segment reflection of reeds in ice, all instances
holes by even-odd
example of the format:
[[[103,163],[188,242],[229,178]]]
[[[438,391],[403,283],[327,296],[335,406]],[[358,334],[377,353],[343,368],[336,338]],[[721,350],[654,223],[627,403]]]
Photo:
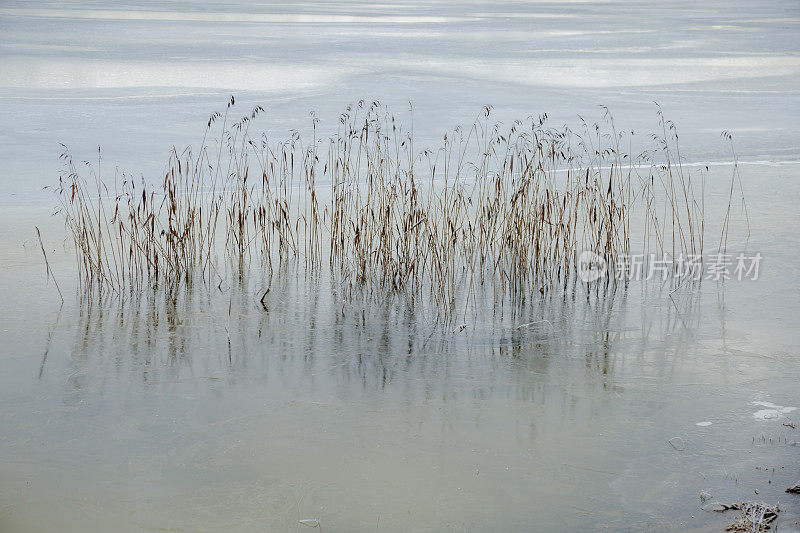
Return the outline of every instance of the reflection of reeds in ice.
[[[277,143],[251,136],[249,128],[262,108],[231,124],[232,97],[225,112],[213,114],[198,150],[172,151],[167,171],[156,188],[124,175],[110,183],[100,177],[100,162],[88,166],[91,181],[82,176],[66,149],[62,157],[66,165],[56,192],[74,242],[81,286],[90,291],[123,293],[157,285],[172,287],[216,279],[220,259],[229,260],[242,276],[247,268],[260,265],[272,272],[283,262],[294,261],[313,271],[328,265],[332,276],[345,288],[430,296],[440,310],[451,314],[458,293],[476,301],[476,292],[488,287],[501,297],[522,297],[531,291],[545,292],[574,280],[576,254],[588,249],[610,262],[631,252],[632,221],[646,250],[670,253],[701,254],[703,249],[704,211],[702,197],[682,163],[674,126],[659,114],[662,133],[653,136],[654,148],[636,155],[630,154],[631,135],[619,132],[607,111],[601,124],[581,123],[578,129],[549,127],[546,114],[504,127],[491,122],[488,106],[468,129],[458,128],[445,135],[438,150],[416,150],[413,135],[376,103],[359,102],[341,115],[337,133],[320,140],[315,117],[310,144],[297,135]],[[318,182],[331,183],[330,191],[319,189]]]

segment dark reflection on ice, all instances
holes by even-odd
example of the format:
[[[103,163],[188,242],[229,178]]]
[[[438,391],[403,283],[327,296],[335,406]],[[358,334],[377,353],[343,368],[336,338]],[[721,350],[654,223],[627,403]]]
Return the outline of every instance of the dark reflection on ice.
[[[258,283],[236,287],[229,292],[183,291],[179,294],[149,293],[124,301],[88,302],[77,312],[75,328],[54,327],[59,338],[68,340],[70,364],[65,389],[67,403],[78,404],[89,395],[112,393],[132,386],[149,390],[173,390],[208,382],[221,389],[258,385],[270,388],[322,391],[336,397],[346,397],[354,390],[399,394],[408,402],[440,400],[444,403],[497,398],[551,404],[541,396],[557,393],[563,397],[555,405],[567,406],[581,399],[592,400],[608,392],[623,391],[629,384],[631,369],[638,366],[642,377],[670,384],[675,369],[685,365],[683,354],[696,342],[701,323],[700,293],[689,292],[677,301],[657,297],[663,291],[656,287],[646,299],[634,289],[621,289],[604,296],[543,297],[529,300],[525,306],[487,309],[471,323],[454,329],[427,321],[400,297],[391,297],[382,302],[343,299],[319,280],[313,281],[290,274],[271,290],[262,308]],[[580,395],[561,384],[565,372],[581,388]],[[551,413],[559,418],[576,416],[574,411]],[[49,332],[43,368],[53,340]]]

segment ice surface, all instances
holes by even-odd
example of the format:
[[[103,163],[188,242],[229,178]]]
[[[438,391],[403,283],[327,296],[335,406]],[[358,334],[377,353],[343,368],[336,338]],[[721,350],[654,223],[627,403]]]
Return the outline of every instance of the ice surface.
[[[778,469],[766,485],[758,465],[796,465],[796,447],[753,444],[758,418],[781,416],[795,408],[749,403],[767,382],[771,399],[797,406],[798,232],[797,187],[800,106],[800,4],[795,0],[678,2],[584,1],[242,2],[147,1],[25,2],[0,2],[0,215],[4,306],[0,307],[0,398],[4,407],[0,420],[0,525],[13,515],[41,530],[109,530],[129,522],[143,528],[288,530],[315,516],[326,530],[381,529],[562,529],[706,529],[717,513],[698,513],[697,493],[708,488],[722,501],[737,501],[739,488],[760,486],[764,501],[782,501],[794,468]],[[484,104],[493,104],[495,119],[506,121],[547,112],[554,125],[601,118],[600,103],[609,106],[619,126],[643,139],[658,126],[653,100],[679,128],[683,156],[693,169],[712,163],[712,175],[727,185],[730,153],[719,132],[734,131],[753,221],[751,250],[765,252],[764,272],[757,284],[731,283],[724,299],[709,282],[702,305],[683,293],[615,310],[610,327],[600,309],[552,309],[571,336],[540,337],[536,328],[513,329],[519,344],[484,345],[406,357],[406,329],[361,329],[337,313],[317,312],[319,302],[283,295],[269,314],[251,301],[232,314],[230,300],[191,312],[176,324],[170,309],[155,308],[153,320],[105,311],[83,314],[70,297],[61,313],[46,277],[32,227],[41,226],[57,276],[67,289],[74,257],[53,237],[62,223],[30,205],[50,206],[54,200],[41,188],[56,181],[62,141],[79,160],[96,160],[101,145],[104,177],[118,167],[150,177],[159,176],[171,147],[199,141],[210,112],[223,108],[232,92],[242,115],[258,103],[267,110],[256,126],[277,137],[308,128],[313,109],[323,130],[334,130],[344,106],[359,99],[381,100],[411,125],[407,102],[412,101],[419,149],[458,124],[471,123]],[[686,447],[679,453],[667,444],[680,433]],[[715,422],[731,408],[745,415]],[[799,516],[789,501],[783,515]]]
[[[0,106],[5,126],[0,134],[1,205],[38,202],[44,198],[41,188],[55,180],[61,141],[70,147],[79,159],[95,159],[100,144],[107,170],[116,166],[149,176],[159,174],[170,146],[197,142],[208,115],[235,92],[243,114],[250,105],[262,104],[270,111],[259,126],[279,136],[308,125],[311,109],[332,130],[345,104],[361,99],[379,100],[402,114],[413,101],[415,134],[430,143],[456,124],[470,123],[483,104],[493,104],[498,121],[547,112],[555,124],[576,122],[578,113],[592,121],[602,116],[598,104],[609,105],[620,127],[646,133],[657,127],[653,101],[661,102],[668,117],[678,124],[686,159],[698,163],[730,160],[728,148],[718,135],[723,130],[734,131],[741,160],[773,162],[796,159],[798,106],[800,5],[795,2],[674,2],[662,7],[634,2],[418,2],[374,4],[363,2],[299,3],[89,2],[30,3],[11,1],[0,7]]]

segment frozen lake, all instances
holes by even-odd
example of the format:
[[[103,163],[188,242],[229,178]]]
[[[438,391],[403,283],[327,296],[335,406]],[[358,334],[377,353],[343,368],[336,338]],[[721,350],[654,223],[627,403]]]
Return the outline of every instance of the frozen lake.
[[[2,139],[3,204],[25,202],[53,180],[60,142],[67,144],[80,158],[91,159],[99,144],[107,160],[131,172],[149,174],[161,170],[169,147],[197,142],[207,117],[235,92],[243,111],[258,103],[268,108],[263,128],[285,135],[289,129],[307,127],[311,110],[331,129],[346,105],[360,99],[378,100],[400,113],[414,102],[418,136],[437,138],[453,126],[470,123],[483,105],[493,105],[499,121],[547,112],[555,123],[575,123],[578,113],[591,122],[600,116],[599,104],[607,105],[624,128],[650,133],[656,126],[654,100],[680,128],[686,157],[704,164],[730,156],[718,133],[733,130],[743,159],[773,161],[797,160],[800,71],[798,35],[800,9],[795,2],[675,2],[661,8],[637,2],[482,2],[324,3],[227,3],[161,2],[128,4],[105,2],[34,4],[10,1],[0,6],[0,105],[6,125]]]
[[[725,503],[752,499],[781,504],[780,530],[800,530],[800,498],[783,490],[800,480],[800,373],[798,201],[800,197],[800,5],[795,2],[723,2],[402,2],[205,3],[185,2],[3,2],[0,6],[0,181],[0,294],[0,531],[158,530],[307,531],[317,518],[324,531],[723,530],[734,515],[701,511],[700,490]],[[158,181],[172,148],[199,142],[210,113],[222,109],[232,93],[242,115],[258,104],[266,109],[253,128],[284,139],[294,130],[308,134],[313,110],[323,136],[335,131],[344,107],[360,99],[378,100],[411,124],[421,148],[459,124],[470,125],[485,104],[493,105],[493,119],[506,122],[546,112],[555,125],[600,120],[607,105],[620,126],[645,145],[658,126],[655,101],[679,129],[683,160],[693,169],[708,167],[709,242],[716,244],[730,184],[731,152],[720,132],[733,132],[751,221],[749,242],[739,224],[731,238],[732,252],[761,252],[765,258],[760,279],[674,292],[633,290],[601,304],[587,299],[533,299],[522,316],[486,317],[458,335],[430,335],[427,323],[393,305],[371,306],[340,300],[327,279],[312,285],[298,272],[289,272],[272,293],[267,314],[259,305],[260,279],[199,296],[85,303],[77,297],[73,255],[60,220],[49,216],[55,199],[41,188],[57,182],[63,142],[78,160],[95,160],[100,145],[104,169],[118,168]],[[65,303],[46,280],[34,226],[40,227]]]

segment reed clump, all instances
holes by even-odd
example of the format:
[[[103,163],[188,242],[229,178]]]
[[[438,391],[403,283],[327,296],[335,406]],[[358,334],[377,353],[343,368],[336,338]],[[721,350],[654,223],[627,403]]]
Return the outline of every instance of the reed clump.
[[[233,97],[223,113],[213,113],[199,147],[172,151],[163,178],[154,184],[122,174],[109,181],[100,176],[101,160],[88,167],[87,179],[64,148],[64,169],[55,190],[66,225],[73,239],[81,288],[92,292],[125,294],[159,286],[174,288],[201,282],[214,285],[229,265],[240,277],[255,267],[274,274],[284,262],[296,261],[311,271],[327,269],[340,288],[378,294],[400,292],[431,299],[441,312],[453,314],[457,305],[490,291],[494,299],[515,298],[565,287],[575,280],[577,255],[588,249],[612,264],[632,252],[633,242],[644,252],[701,255],[703,250],[704,214],[702,194],[682,163],[675,127],[658,112],[660,130],[649,149],[632,155],[632,133],[619,131],[607,109],[600,123],[553,127],[545,114],[505,125],[492,122],[490,106],[483,109],[470,128],[457,128],[444,135],[438,148],[417,150],[412,132],[377,102],[357,102],[341,114],[335,134],[319,137],[317,117],[312,117],[311,137],[307,142],[297,133],[278,141],[250,134],[250,127],[265,110],[260,107],[232,123]]]

